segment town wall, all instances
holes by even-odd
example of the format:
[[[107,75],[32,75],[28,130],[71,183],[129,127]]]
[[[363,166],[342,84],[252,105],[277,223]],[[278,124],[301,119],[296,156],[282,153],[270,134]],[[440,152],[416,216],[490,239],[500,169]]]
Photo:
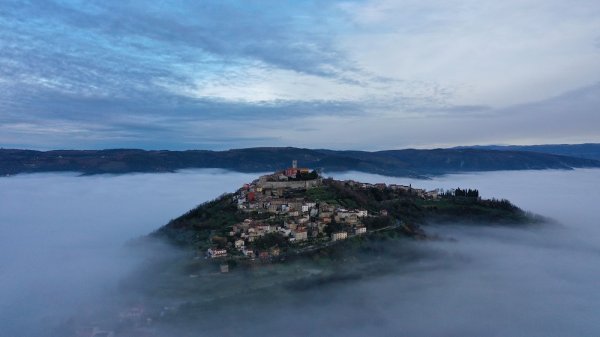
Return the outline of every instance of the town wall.
[[[306,189],[320,186],[323,180],[319,179],[308,180],[304,181],[268,181],[262,180],[258,182],[258,186],[262,187],[264,189],[277,189],[281,188],[300,189]]]

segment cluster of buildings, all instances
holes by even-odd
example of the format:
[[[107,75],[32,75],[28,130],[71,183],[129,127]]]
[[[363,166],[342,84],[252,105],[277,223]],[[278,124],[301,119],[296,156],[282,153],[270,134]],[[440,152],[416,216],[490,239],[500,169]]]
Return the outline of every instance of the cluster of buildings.
[[[406,186],[406,185],[395,184],[375,183],[376,184],[358,182],[353,180],[345,180],[344,183],[354,188],[361,188],[365,189],[374,188],[381,190],[385,190],[388,189],[392,191],[399,192],[404,194],[411,195],[424,199],[439,199],[440,195],[439,190],[435,190],[427,191],[423,189],[414,188],[410,185]]]
[[[223,258],[233,253],[250,257],[274,257],[280,255],[280,248],[275,246],[267,250],[260,251],[256,249],[254,243],[260,238],[272,233],[278,233],[290,243],[299,244],[313,240],[328,241],[344,240],[351,236],[366,234],[367,229],[362,220],[369,216],[368,211],[363,209],[347,209],[308,197],[307,190],[319,187],[323,184],[322,178],[315,172],[305,168],[297,168],[297,162],[293,161],[292,167],[276,173],[262,176],[251,183],[245,185],[235,193],[232,200],[237,206],[238,210],[248,214],[248,218],[234,225],[227,234],[229,243],[227,248],[209,248],[206,255],[211,258]],[[371,184],[348,180],[343,182],[347,186],[354,189],[369,189],[373,188],[395,193],[414,196],[426,199],[438,199],[438,191],[427,191],[409,186],[393,184]],[[387,215],[387,211],[383,210],[378,215]],[[327,228],[332,222],[336,225]]]
[[[237,205],[238,209],[249,214],[249,218],[232,226],[231,231],[227,234],[233,244],[231,248],[249,257],[274,257],[280,254],[280,247],[274,247],[266,251],[258,251],[253,248],[253,243],[258,239],[270,233],[278,233],[291,243],[300,243],[315,240],[342,240],[354,235],[359,235],[367,233],[367,229],[363,224],[361,220],[369,215],[366,209],[350,210],[323,202],[308,199],[305,193],[294,193],[294,191],[302,191],[321,186],[322,180],[317,173],[305,168],[298,168],[294,160],[292,167],[277,173],[263,176],[251,183],[245,185],[233,196],[233,200]],[[212,258],[226,257],[228,253],[227,249],[212,248],[207,251],[207,255]],[[325,228],[333,222],[339,224],[337,231],[326,233]],[[261,219],[253,219],[251,214],[261,214]],[[306,180],[300,177],[308,177]]]

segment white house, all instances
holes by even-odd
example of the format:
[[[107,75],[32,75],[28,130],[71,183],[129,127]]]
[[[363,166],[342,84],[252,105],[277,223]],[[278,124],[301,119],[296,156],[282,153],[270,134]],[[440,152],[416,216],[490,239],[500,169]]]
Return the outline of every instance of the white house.
[[[348,235],[347,232],[343,231],[339,232],[337,232],[332,234],[332,238],[331,236],[332,241],[342,240],[346,239]]]
[[[360,217],[367,217],[368,215],[368,211],[366,210],[358,210],[357,212],[357,216]]]
[[[367,231],[366,227],[362,226],[357,226],[355,229],[355,234],[358,235],[365,234]]]
[[[209,248],[207,251],[209,257],[214,258],[222,257],[226,257],[227,255],[227,250],[225,249],[213,248]]]

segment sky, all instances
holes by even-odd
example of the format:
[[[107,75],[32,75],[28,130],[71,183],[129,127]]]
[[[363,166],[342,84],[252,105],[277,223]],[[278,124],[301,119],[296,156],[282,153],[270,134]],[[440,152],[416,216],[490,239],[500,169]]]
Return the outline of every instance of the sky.
[[[599,142],[600,107],[600,2],[593,0],[516,0],[496,1],[454,0],[236,1],[87,1],[67,0],[23,1],[3,0],[0,4],[0,147],[10,148],[53,149],[87,149],[129,147],[152,149],[223,149],[262,146],[292,146],[318,148],[374,150],[412,147],[423,148],[481,144],[530,144]]]

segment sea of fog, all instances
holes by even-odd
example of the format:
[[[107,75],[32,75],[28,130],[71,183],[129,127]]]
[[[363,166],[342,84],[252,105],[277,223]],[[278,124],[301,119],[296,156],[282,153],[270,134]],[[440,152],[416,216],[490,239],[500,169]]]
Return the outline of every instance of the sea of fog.
[[[398,266],[399,272],[380,276],[368,277],[324,290],[301,293],[295,298],[258,308],[261,318],[238,315],[227,318],[247,335],[314,336],[342,335],[349,336],[600,336],[600,219],[598,206],[600,198],[600,170],[498,172],[452,175],[426,180],[386,177],[355,172],[331,173],[337,179],[408,184],[421,188],[478,188],[483,197],[507,198],[524,209],[556,219],[558,224],[523,229],[486,226],[430,226],[428,232],[455,239],[416,243],[422,249],[430,252],[427,258],[406,266]],[[147,234],[183,212],[224,192],[232,191],[257,176],[218,170],[193,170],[170,174],[147,174],[84,176],[73,174],[34,174],[0,178],[0,336],[47,336],[52,327],[74,315],[112,301],[119,281],[141,263],[141,257],[129,254],[123,247],[128,240]],[[223,332],[227,332],[227,323],[223,323]]]

